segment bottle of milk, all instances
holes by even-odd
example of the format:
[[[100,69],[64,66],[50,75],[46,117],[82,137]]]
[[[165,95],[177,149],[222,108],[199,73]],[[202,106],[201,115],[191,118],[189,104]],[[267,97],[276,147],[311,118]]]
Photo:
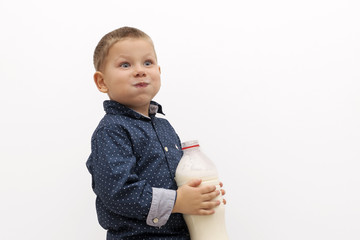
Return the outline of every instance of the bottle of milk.
[[[199,142],[196,140],[182,143],[183,156],[180,161],[176,170],[175,179],[177,183],[178,187],[186,183],[190,180],[195,178],[203,180],[200,186],[205,185],[216,185],[218,190],[220,189],[218,173],[216,168],[212,161],[200,150]],[[221,194],[215,199],[220,201],[220,205],[214,208],[215,213],[211,215],[188,215],[184,214],[184,218],[190,233],[191,240],[228,240],[225,224],[225,208]]]

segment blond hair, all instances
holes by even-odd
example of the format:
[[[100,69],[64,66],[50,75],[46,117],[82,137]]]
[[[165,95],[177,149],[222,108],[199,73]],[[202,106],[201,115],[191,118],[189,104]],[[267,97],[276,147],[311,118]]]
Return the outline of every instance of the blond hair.
[[[144,38],[149,40],[152,42],[150,37],[147,34],[140,30],[132,27],[122,27],[108,33],[104,36],[102,38],[97,45],[94,52],[93,59],[93,63],[96,70],[96,71],[100,71],[103,67],[106,57],[110,48],[117,42],[123,39],[128,38],[136,38],[134,39]]]

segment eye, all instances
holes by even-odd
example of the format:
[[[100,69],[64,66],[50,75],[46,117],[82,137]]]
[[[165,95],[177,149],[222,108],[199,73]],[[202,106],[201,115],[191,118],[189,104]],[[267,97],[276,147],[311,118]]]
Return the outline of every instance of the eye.
[[[130,66],[130,64],[126,62],[125,63],[121,63],[120,66],[122,68],[129,68]]]
[[[144,66],[149,66],[153,64],[154,63],[150,60],[148,60],[144,62]]]

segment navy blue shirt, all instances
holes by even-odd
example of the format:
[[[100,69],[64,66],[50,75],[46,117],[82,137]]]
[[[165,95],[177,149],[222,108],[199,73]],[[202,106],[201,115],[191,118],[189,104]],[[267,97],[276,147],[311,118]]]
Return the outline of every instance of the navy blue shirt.
[[[132,239],[190,239],[187,227],[181,214],[171,214],[175,198],[176,183],[174,179],[176,168],[182,156],[181,144],[177,134],[166,119],[156,117],[155,113],[162,113],[161,105],[151,101],[149,112],[149,118],[115,101],[108,100],[103,103],[106,114],[97,127],[92,137],[91,146],[92,151],[87,162],[87,167],[92,176],[92,186],[96,196],[96,208],[99,222],[102,227],[108,230],[107,240]]]

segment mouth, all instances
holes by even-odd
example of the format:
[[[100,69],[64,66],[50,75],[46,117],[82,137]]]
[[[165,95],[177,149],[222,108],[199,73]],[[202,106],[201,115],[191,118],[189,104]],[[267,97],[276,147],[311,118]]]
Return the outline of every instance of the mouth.
[[[148,86],[149,84],[150,83],[142,82],[138,82],[140,83],[136,83],[134,86],[138,88],[143,88]]]

